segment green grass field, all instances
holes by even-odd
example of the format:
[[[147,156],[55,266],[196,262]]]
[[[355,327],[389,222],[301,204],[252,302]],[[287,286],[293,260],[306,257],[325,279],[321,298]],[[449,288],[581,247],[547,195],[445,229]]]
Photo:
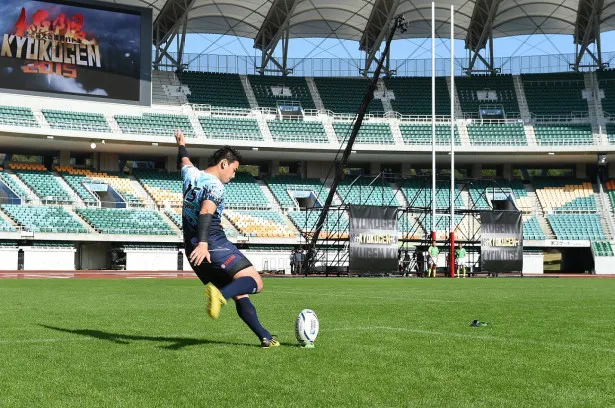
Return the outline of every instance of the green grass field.
[[[255,337],[239,320],[231,303],[216,322],[206,317],[203,287],[197,280],[0,280],[0,407],[111,407],[398,407],[402,406],[457,407],[475,406],[486,407],[614,407],[615,400],[615,279],[384,279],[266,279],[264,293],[253,298],[262,321],[283,343],[280,348],[260,350]],[[321,330],[314,350],[295,347],[294,321],[301,308],[311,308],[319,315]],[[488,327],[470,328],[472,318],[491,323]]]

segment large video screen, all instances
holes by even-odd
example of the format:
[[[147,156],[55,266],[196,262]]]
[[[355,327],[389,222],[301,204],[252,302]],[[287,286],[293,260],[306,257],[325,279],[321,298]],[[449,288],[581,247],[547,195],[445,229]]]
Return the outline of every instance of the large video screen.
[[[88,4],[59,0],[1,0],[0,5],[0,88],[28,91],[79,95],[126,101],[142,102],[145,90],[143,83],[149,81],[149,75],[143,73],[151,69],[146,61],[151,61],[151,38],[143,38],[145,33],[151,32],[151,11],[144,9],[116,9],[94,3]],[[142,49],[144,43],[148,48]]]

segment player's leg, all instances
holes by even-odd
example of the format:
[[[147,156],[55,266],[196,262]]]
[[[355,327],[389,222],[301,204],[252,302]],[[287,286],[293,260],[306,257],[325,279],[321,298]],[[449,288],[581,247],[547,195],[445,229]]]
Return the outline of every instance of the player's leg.
[[[241,295],[233,298],[235,302],[237,314],[258,338],[261,343],[261,347],[266,348],[280,346],[278,340],[271,335],[270,332],[265,329],[259,321],[256,309],[250,300],[248,295]]]

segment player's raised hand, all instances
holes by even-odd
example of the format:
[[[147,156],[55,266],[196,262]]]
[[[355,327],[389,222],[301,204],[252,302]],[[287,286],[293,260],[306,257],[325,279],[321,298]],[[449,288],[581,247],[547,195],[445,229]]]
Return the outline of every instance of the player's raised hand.
[[[185,142],[183,133],[181,130],[177,129],[175,132],[175,136],[178,146],[185,146]]]
[[[190,262],[198,267],[205,259],[208,263],[212,263],[211,262],[210,254],[208,250],[208,244],[204,242],[200,242],[190,255]]]

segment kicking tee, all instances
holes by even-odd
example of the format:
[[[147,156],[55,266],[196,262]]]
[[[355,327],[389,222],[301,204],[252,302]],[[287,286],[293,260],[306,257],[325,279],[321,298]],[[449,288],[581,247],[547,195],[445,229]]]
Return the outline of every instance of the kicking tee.
[[[183,203],[182,220],[184,240],[186,247],[191,246],[189,253],[198,245],[198,237],[197,233],[198,219],[201,207],[203,201],[209,200],[213,202],[217,205],[217,209],[213,215],[209,230],[209,236],[208,241],[210,248],[217,246],[228,241],[221,224],[222,214],[224,207],[224,186],[218,178],[208,173],[203,172],[193,166],[183,166],[181,172],[183,183]]]

